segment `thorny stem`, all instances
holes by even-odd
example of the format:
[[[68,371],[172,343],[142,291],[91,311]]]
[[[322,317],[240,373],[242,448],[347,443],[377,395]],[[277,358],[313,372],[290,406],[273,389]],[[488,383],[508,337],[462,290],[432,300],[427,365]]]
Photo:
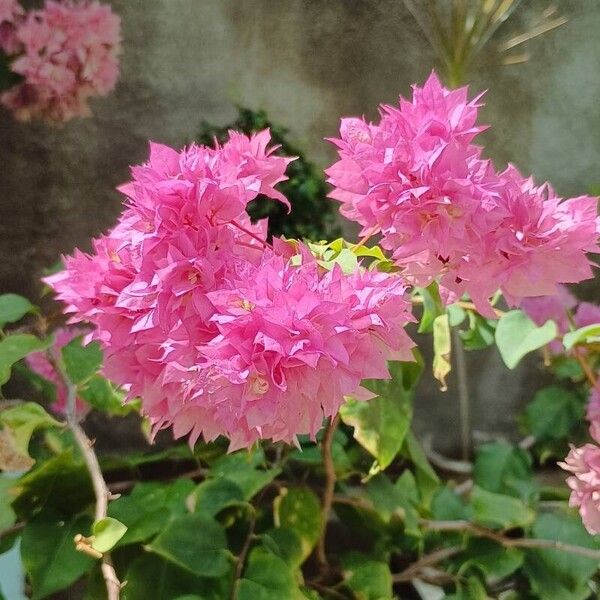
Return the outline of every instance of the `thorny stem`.
[[[339,414],[334,417],[332,417],[326,429],[322,442],[322,450],[323,464],[326,478],[322,501],[322,521],[321,532],[317,548],[316,558],[321,570],[327,569],[327,562],[325,544],[328,517],[332,506],[336,479],[335,468],[332,455],[332,444],[335,431],[339,423],[340,418]]]
[[[92,447],[92,443],[79,424],[76,415],[76,400],[77,390],[75,385],[70,380],[60,358],[55,356],[50,351],[49,358],[62,378],[67,389],[67,423],[72,432],[83,457],[92,482],[96,500],[94,517],[96,522],[106,517],[109,498],[111,494],[103,477],[97,457]],[[108,600],[119,600],[121,585],[115,571],[109,553],[102,555],[101,569],[106,586]]]
[[[459,520],[453,521],[436,521],[422,520],[421,524],[430,530],[437,531],[447,531],[468,532],[474,535],[490,539],[500,544],[505,547],[519,547],[533,549],[552,549],[593,559],[600,562],[600,550],[593,549],[561,542],[556,540],[529,538],[513,538],[507,537],[500,533],[468,521]]]

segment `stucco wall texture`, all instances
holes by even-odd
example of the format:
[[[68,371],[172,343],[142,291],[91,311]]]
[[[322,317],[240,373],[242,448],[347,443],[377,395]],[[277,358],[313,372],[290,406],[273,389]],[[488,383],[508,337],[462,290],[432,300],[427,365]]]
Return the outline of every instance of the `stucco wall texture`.
[[[308,155],[324,167],[334,154],[322,138],[335,134],[341,114],[375,116],[378,102],[394,102],[399,93],[408,93],[411,82],[422,82],[435,64],[432,51],[401,0],[113,0],[114,9],[121,15],[124,37],[121,78],[116,91],[94,103],[94,118],[74,121],[62,127],[14,123],[6,113],[0,113],[0,292],[13,291],[37,298],[41,270],[77,246],[89,248],[89,239],[112,225],[120,209],[120,198],[113,188],[128,178],[128,166],[146,159],[148,139],[179,146],[193,139],[200,119],[222,124],[234,117],[236,103],[267,110],[273,120],[286,126]],[[554,0],[569,23],[529,44],[530,62],[509,67],[490,64],[471,73],[473,90],[489,89],[482,118],[494,127],[485,134],[487,153],[501,166],[509,161],[540,179],[550,179],[561,194],[579,194],[600,181],[600,4],[597,0]],[[539,384],[539,370],[535,356],[512,373],[503,368],[494,350],[469,359],[469,386],[472,397],[474,428],[490,432],[514,431],[513,416]],[[424,382],[415,401],[417,429],[435,434],[436,448],[449,452],[458,446],[455,386],[442,395],[433,383]],[[540,11],[550,3],[545,0],[529,0],[514,19],[515,30],[531,11]],[[587,285],[583,293],[593,299],[595,286]]]

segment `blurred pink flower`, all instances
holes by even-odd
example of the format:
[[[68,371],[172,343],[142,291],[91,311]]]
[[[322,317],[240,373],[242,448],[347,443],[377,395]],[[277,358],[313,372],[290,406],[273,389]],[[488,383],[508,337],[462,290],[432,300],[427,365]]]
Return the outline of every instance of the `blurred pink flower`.
[[[587,302],[581,302],[578,307],[574,317],[575,326],[579,328],[589,326],[589,325],[600,324],[600,306]]]
[[[30,11],[21,23],[17,24],[15,35],[19,46],[19,53],[11,64],[12,71],[24,78],[23,82],[11,88],[0,96],[1,103],[14,113],[15,118],[23,121],[38,118],[53,122],[64,122],[74,117],[88,116],[90,112],[88,101],[91,96],[104,96],[114,88],[118,77],[118,56],[120,49],[120,21],[108,5],[103,5],[95,1],[77,3],[68,1],[62,2],[46,0],[43,9]]]
[[[590,424],[590,434],[595,441],[600,444],[600,391],[596,386],[590,391],[590,395],[588,400],[586,417]]]
[[[600,448],[592,444],[587,444],[580,448],[572,447],[564,462],[558,462],[559,466],[573,475],[567,478],[567,483],[571,489],[571,494],[569,502],[570,506],[579,508],[583,523],[590,534],[594,535],[600,533]]]
[[[48,381],[54,384],[56,395],[55,401],[52,403],[51,407],[54,412],[64,415],[67,411],[68,391],[63,379],[47,356],[45,352],[37,352],[26,357],[26,363],[31,370],[38,375]],[[54,333],[54,341],[53,350],[59,351],[75,338],[86,333],[86,331],[75,328],[58,328]],[[79,396],[76,400],[76,414],[83,415],[89,410],[89,406]]]
[[[410,357],[411,342],[402,329],[411,318],[400,277],[367,271],[345,276],[338,267],[329,273],[320,267],[304,246],[274,239],[274,250],[266,248],[266,222],[251,224],[245,206],[260,193],[286,203],[274,185],[285,178],[284,172],[290,159],[273,155],[268,130],[249,137],[231,131],[230,140],[218,148],[191,146],[180,151],[152,143],[148,163],[132,168],[133,180],[120,188],[128,200],[117,227],[95,242],[91,256],[78,251],[66,261],[66,270],[47,279],[76,321],[87,320],[95,326],[94,336],[105,346],[105,374],[129,390],[130,397],[138,397],[155,430],[172,425],[175,436],[189,435],[192,445],[201,434],[207,441],[224,434],[231,439],[230,449],[248,446],[261,437],[292,442],[301,432],[314,436],[325,416],[335,415],[346,394],[369,397],[359,386],[364,377],[388,377],[386,359]]]
[[[23,20],[25,12],[17,0],[0,0],[0,49],[9,56],[14,54],[20,49],[20,43],[16,34],[17,27]]]
[[[488,298],[499,288],[511,304],[517,304],[524,297],[554,293],[556,284],[575,282],[592,276],[586,252],[596,252],[600,227],[595,198],[582,197],[561,201],[548,185],[535,186],[531,179],[524,179],[513,166],[498,174],[490,162],[482,159],[480,147],[471,142],[484,128],[476,124],[479,97],[469,101],[466,88],[451,91],[443,87],[433,73],[422,88],[414,85],[412,101],[400,98],[398,107],[382,105],[380,123],[372,124],[362,119],[342,119],[339,139],[330,140],[338,147],[339,160],[326,171],[334,188],[331,197],[341,202],[341,213],[362,225],[361,236],[381,232],[381,245],[393,252],[393,258],[411,283],[422,287],[439,278],[443,296],[449,303],[468,292],[482,314],[494,317]]]

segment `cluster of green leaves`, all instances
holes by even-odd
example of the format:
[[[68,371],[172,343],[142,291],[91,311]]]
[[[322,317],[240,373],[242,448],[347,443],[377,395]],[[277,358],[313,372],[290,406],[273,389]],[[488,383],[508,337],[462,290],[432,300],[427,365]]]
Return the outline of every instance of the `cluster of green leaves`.
[[[335,222],[335,203],[327,198],[328,190],[321,170],[308,160],[300,150],[288,140],[288,130],[271,122],[263,110],[255,111],[248,108],[238,107],[238,117],[231,123],[224,126],[216,126],[205,121],[201,123],[197,141],[203,144],[212,145],[215,139],[222,143],[227,139],[229,130],[241,131],[247,135],[268,128],[271,132],[272,142],[279,146],[277,154],[299,157],[289,164],[285,174],[289,179],[277,186],[290,203],[292,209],[290,214],[282,203],[260,196],[247,207],[253,221],[269,217],[269,231],[270,235],[299,239],[322,240],[339,234],[339,228]]]
[[[122,587],[122,599],[251,600],[311,599],[384,600],[406,598],[586,600],[595,596],[600,543],[585,531],[578,515],[567,507],[565,487],[542,486],[533,468],[541,462],[564,455],[566,443],[581,426],[584,404],[581,368],[572,358],[558,360],[555,369],[562,382],[539,392],[520,418],[521,428],[535,442],[527,448],[499,441],[478,447],[470,481],[443,480],[431,466],[411,427],[414,395],[425,366],[417,349],[412,362],[390,364],[391,379],[363,382],[377,397],[366,403],[349,397],[341,412],[341,423],[332,438],[331,453],[336,480],[331,514],[323,514],[322,499],[325,476],[322,440],[299,439],[299,448],[283,448],[268,444],[227,455],[225,440],[189,448],[177,445],[126,455],[100,457],[105,480],[122,495],[109,503],[107,517],[94,522],[95,496],[86,464],[67,424],[34,402],[9,402],[0,413],[0,466],[7,471],[21,470],[20,476],[0,476],[0,553],[9,550],[18,540],[31,598],[46,598],[79,582],[87,600],[99,600],[107,596],[98,557],[109,551]],[[433,333],[433,371],[442,384],[451,366],[451,329],[458,326],[461,342],[470,350],[496,345],[508,367],[514,368],[521,358],[555,338],[554,323],[536,327],[521,311],[510,311],[494,321],[477,314],[467,300],[444,309],[435,284],[414,293],[415,303],[422,305],[418,331]],[[135,403],[123,409],[121,393],[99,374],[103,356],[96,343],[83,346],[78,337],[53,355],[78,393],[91,407],[118,420],[137,407]],[[27,372],[19,361],[32,351],[52,351],[52,338],[25,333],[15,324],[38,310],[19,296],[0,296],[0,382],[6,383],[12,371]],[[309,246],[324,268],[355,269],[359,260],[371,268],[392,269],[381,250],[337,240]],[[565,338],[565,345],[595,345],[599,330],[588,328]],[[328,563],[324,568],[315,555],[321,536],[325,535]],[[32,382],[52,400],[52,384],[30,375]],[[577,547],[576,553],[564,551],[565,544]]]

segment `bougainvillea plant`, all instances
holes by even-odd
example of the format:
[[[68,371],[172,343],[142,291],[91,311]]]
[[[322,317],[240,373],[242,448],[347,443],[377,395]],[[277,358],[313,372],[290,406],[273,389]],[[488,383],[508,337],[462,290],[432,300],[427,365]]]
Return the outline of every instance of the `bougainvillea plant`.
[[[132,168],[132,180],[121,187],[125,207],[115,228],[94,241],[92,253],[75,252],[46,282],[66,306],[69,324],[58,327],[20,296],[0,295],[0,384],[26,383],[49,401],[49,413],[39,403],[6,399],[0,417],[0,467],[20,475],[2,478],[2,550],[19,540],[31,596],[42,599],[85,578],[85,598],[287,599],[496,598],[586,599],[596,597],[600,523],[599,370],[600,308],[575,299],[562,285],[592,277],[589,252],[596,252],[600,228],[596,197],[558,198],[548,184],[538,185],[511,166],[499,173],[477,145],[479,98],[470,101],[466,89],[448,91],[434,75],[396,106],[381,106],[381,120],[343,119],[336,144],[340,159],[326,171],[343,215],[362,225],[358,243],[268,238],[266,221],[251,222],[246,207],[259,196],[290,206],[278,188],[293,157],[278,155],[267,130],[247,135],[233,131],[216,146],[191,145],[179,151],[153,143],[147,163]],[[451,367],[453,338],[470,351],[496,345],[508,369],[537,349],[558,382],[538,392],[519,420],[525,436],[518,444],[496,439],[476,447],[473,464],[431,459],[411,429],[414,395],[425,364],[408,331],[414,324],[433,337],[433,374],[443,387]],[[141,415],[142,432],[158,446],[140,444],[140,452],[95,452],[89,424],[102,413],[115,420]],[[566,472],[551,485],[533,469],[556,461]]]
[[[119,74],[120,21],[108,5],[86,0],[79,2],[46,0],[42,8],[26,11],[17,0],[0,0],[0,52],[3,64],[0,79],[0,102],[19,122],[38,118],[51,123],[63,123],[73,118],[90,116],[89,98],[105,96],[115,87]]]

